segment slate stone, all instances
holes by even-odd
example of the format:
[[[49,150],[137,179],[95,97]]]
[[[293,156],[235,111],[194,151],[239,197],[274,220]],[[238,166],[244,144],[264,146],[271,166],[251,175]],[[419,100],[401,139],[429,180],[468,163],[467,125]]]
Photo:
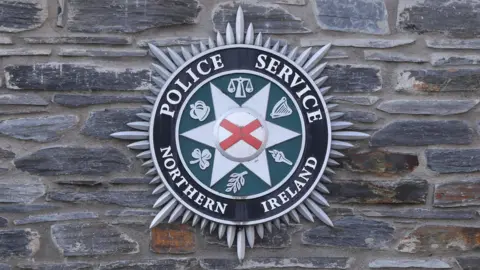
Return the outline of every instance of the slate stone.
[[[348,53],[346,51],[340,50],[330,49],[327,54],[324,58],[325,59],[345,59],[349,57]]]
[[[265,34],[281,34],[304,33],[308,33],[312,31],[307,27],[302,19],[293,15],[283,8],[278,5],[272,4],[267,4],[251,2],[242,2],[241,4],[244,15],[245,26],[253,22],[255,33],[261,32]],[[225,2],[217,5],[212,12],[212,19],[214,27],[214,30],[225,34],[227,23],[234,23],[236,19],[236,14],[239,3],[235,2]]]
[[[59,180],[54,182],[57,184],[62,185],[81,186],[91,187],[93,186],[102,185],[102,181],[94,180]]]
[[[66,213],[59,213],[39,215],[29,216],[25,218],[15,220],[12,222],[16,225],[20,225],[37,223],[61,221],[74,220],[93,219],[98,218],[98,214],[91,212],[70,212]]]
[[[410,232],[402,239],[400,241],[396,247],[397,251],[405,253],[436,252],[434,253],[452,251],[463,251],[478,250],[480,247],[480,239],[478,236],[480,233],[480,227],[456,226],[432,225],[423,225],[416,228]]]
[[[371,145],[376,147],[380,146],[416,146],[442,144],[464,145],[472,143],[473,131],[465,121],[455,120],[401,120],[390,123],[372,135],[370,142]]]
[[[474,54],[466,55],[459,54],[443,53],[434,53],[432,54],[431,55],[431,61],[432,66],[450,66],[473,65],[479,65],[480,63],[480,56]]]
[[[377,109],[392,114],[400,114],[423,115],[439,115],[443,116],[448,115],[452,115],[464,113],[469,111],[476,106],[479,102],[479,100],[470,99],[466,100],[434,100],[431,99],[427,100],[388,100],[383,102],[377,106]]]
[[[110,184],[118,184],[127,185],[144,184],[148,184],[151,182],[151,178],[145,177],[147,178],[116,178],[109,181]]]
[[[274,257],[269,257],[265,258],[246,258],[242,263],[234,259],[210,258],[199,259],[200,268],[206,270],[243,269],[285,269],[283,268],[292,269],[348,269],[349,265],[349,257],[302,257],[296,258]]]
[[[348,153],[347,158],[342,160],[345,167],[354,172],[369,173],[373,173],[382,176],[389,176],[406,174],[412,172],[419,165],[419,161],[417,155],[400,153],[395,153],[379,150],[374,150],[366,152]]]
[[[53,63],[41,63],[43,64],[23,65],[10,65],[5,67],[6,87],[12,89],[64,91],[91,90],[148,90],[150,83],[150,70],[137,68],[122,68],[98,66],[81,64]]]
[[[466,180],[444,183],[435,185],[434,201],[433,203],[434,207],[451,207],[474,206],[480,206],[480,179],[472,179],[470,180]]]
[[[480,33],[480,21],[477,16],[480,11],[479,0],[463,1],[435,0],[400,0],[398,5],[397,28],[403,31],[417,33],[421,34],[430,32],[435,33],[441,33],[448,36],[464,38],[468,38],[477,37]]]
[[[374,181],[352,180],[338,180],[331,184],[327,184],[327,187],[330,191],[330,195],[324,195],[329,202],[340,203],[381,204],[425,204],[428,191],[428,182],[424,180],[410,180],[388,181]]]
[[[329,247],[350,248],[381,249],[388,249],[393,238],[393,234],[395,230],[389,223],[371,220],[353,216],[354,217],[345,217],[334,221],[334,227],[332,228],[322,225],[306,231],[302,233],[302,243],[306,245]]]
[[[9,267],[11,266],[3,263],[0,263],[0,270],[10,270],[13,268]]]
[[[0,174],[0,203],[18,203],[27,204],[31,203],[45,194],[45,187],[40,180],[32,177],[20,174]],[[8,208],[8,205],[0,205],[0,212],[4,208]]]
[[[480,171],[480,149],[427,149],[425,153],[428,168],[434,171],[441,173],[465,173],[476,172]]]
[[[118,172],[127,170],[130,163],[128,159],[117,149],[110,147],[89,148],[77,147],[52,147],[42,149],[23,157],[19,158],[14,161],[16,167],[21,170],[34,174],[46,176],[79,174],[82,175],[104,175],[114,171]]]
[[[127,217],[138,217],[143,216],[152,217],[156,216],[157,213],[158,215],[158,210],[150,209],[124,209],[118,210],[109,210],[105,212],[105,215],[108,216]]]
[[[38,250],[40,246],[40,235],[37,231],[30,229],[15,229],[11,230],[0,230],[0,258],[15,257],[33,257]]]
[[[384,0],[360,0],[356,1],[342,0],[316,0],[315,11],[317,22],[323,30],[329,30],[347,32],[362,33],[378,35],[387,35],[391,33],[388,25],[388,14]]]
[[[41,106],[45,106],[49,104],[48,102],[43,99],[43,98],[36,94],[27,94],[19,93],[21,94],[14,93],[16,94],[0,94],[0,105],[26,105]]]
[[[92,270],[94,269],[94,265],[90,263],[84,262],[59,263],[38,263],[38,262],[34,264],[21,264],[17,265],[17,268],[21,269],[30,270]]]
[[[52,50],[50,49],[40,49],[20,48],[16,48],[12,49],[0,49],[0,57],[11,56],[47,56],[51,55]]]
[[[280,4],[291,5],[304,5],[306,4],[306,0],[267,0],[267,1]]]
[[[382,87],[382,81],[380,75],[380,70],[377,66],[346,65],[337,64],[335,65],[327,65],[322,75],[329,77],[325,85],[331,86],[332,88],[331,92],[339,93],[337,92],[357,93],[374,92],[380,90]],[[347,80],[344,78],[350,78]]]
[[[8,219],[4,218],[5,217],[0,217],[0,227],[7,227],[8,225]]]
[[[92,95],[70,94],[55,94],[53,98],[53,102],[60,105],[73,108],[80,107],[84,107],[92,105],[110,104],[123,103],[145,103],[146,101],[143,95]]]
[[[155,227],[151,229],[150,238],[150,250],[155,253],[162,254],[187,254],[194,253],[197,248],[195,230],[190,224],[172,224],[160,223]]]
[[[51,225],[51,235],[54,243],[58,250],[62,253],[64,257],[89,256],[96,256],[118,254],[135,254],[139,252],[139,245],[132,238],[115,227],[104,223],[77,223],[57,224]]]
[[[381,98],[374,96],[345,96],[335,95],[332,101],[338,103],[354,104],[355,105],[369,106],[374,104]]]
[[[14,158],[15,158],[15,153],[13,153],[13,152],[6,149],[4,149],[0,148],[0,160],[4,159],[6,160],[10,160]]]
[[[80,192],[73,190],[52,190],[47,193],[47,199],[50,200],[67,202],[78,203],[91,203],[114,204],[127,207],[150,208],[158,198],[158,195],[152,195],[150,190],[108,190],[84,192]]]
[[[30,37],[22,37],[23,41],[28,44],[84,44],[107,45],[127,45],[132,43],[132,37],[114,36],[61,36],[57,37],[47,36],[32,36]]]
[[[13,42],[11,38],[11,37],[2,36],[1,38],[0,36],[0,44],[5,45],[9,45],[13,44]]]
[[[66,28],[72,32],[78,32],[97,33],[101,32],[116,33],[134,33],[153,28],[163,27],[177,25],[187,25],[194,24],[201,9],[199,1],[195,0],[167,0],[163,1],[151,0],[145,0],[140,3],[135,1],[130,1],[119,3],[115,0],[99,1],[68,0],[67,11]]]
[[[451,266],[447,263],[441,260],[437,259],[378,259],[374,261],[369,263],[369,268],[374,269],[388,269],[392,268],[397,269],[413,269],[411,268],[418,269],[451,269]]]
[[[338,38],[332,40],[328,40],[321,38],[303,38],[299,40],[302,47],[318,46],[322,46],[330,43],[334,46],[341,47],[346,47],[369,48],[376,48],[380,49],[387,48],[392,48],[400,46],[407,45],[414,43],[416,39],[394,39],[396,40],[377,39],[373,38],[369,39],[358,39],[354,38],[346,39]]]
[[[475,257],[472,256],[468,257],[457,257],[455,258],[462,270],[474,270],[478,269],[478,265],[480,265],[480,257]]]
[[[441,210],[435,209],[413,208],[407,209],[373,209],[359,210],[364,216],[376,218],[390,218],[413,219],[434,219],[457,220],[468,220],[475,219],[476,215],[475,211],[469,210]]]
[[[99,111],[94,111],[90,113],[88,118],[84,126],[81,131],[82,134],[102,139],[111,139],[110,133],[111,134],[115,132],[130,130],[131,128],[127,127],[127,123],[141,120],[135,114],[145,112],[141,107],[137,109],[107,109]]]
[[[480,39],[427,39],[425,40],[427,47],[433,48],[444,49],[480,49]]]
[[[376,50],[365,50],[364,53],[364,59],[366,60],[373,61],[396,62],[403,62],[420,63],[424,63],[429,61],[426,57],[422,56],[417,56],[400,52],[392,52]]]
[[[19,32],[39,28],[44,23],[48,16],[47,1],[45,0],[1,0],[0,4],[2,8],[2,15],[0,21],[0,32]]]
[[[151,39],[141,39],[137,41],[137,46],[143,48],[149,48],[148,44],[150,43],[158,47],[166,47],[185,46],[189,46],[192,44],[197,45],[201,42],[202,42],[207,45],[208,41],[208,37],[201,37],[183,36],[179,37],[177,36],[173,36],[171,37],[167,37]]]
[[[0,121],[0,134],[22,140],[30,140],[38,142],[50,142],[58,140],[62,137],[64,133],[73,128],[79,121],[78,117],[74,115],[59,115],[55,116],[51,116],[26,118],[9,119],[4,121]]]
[[[68,48],[61,48],[57,54],[61,56],[76,57],[143,57],[147,55],[147,51],[138,49],[90,49]]]
[[[3,105],[1,106],[0,107],[0,116],[14,115],[29,114],[36,114],[45,112],[49,112],[48,111],[45,107],[33,106],[23,106],[7,105]]]
[[[395,90],[400,92],[413,93],[448,92],[471,91],[478,91],[480,84],[480,68],[472,69],[437,69],[433,70],[429,69],[420,69],[400,71],[397,75],[397,83]]]
[[[38,212],[57,209],[59,208],[58,206],[47,204],[32,204],[28,205],[16,204],[0,204],[0,213],[23,213]]]
[[[341,120],[354,122],[365,123],[375,123],[378,119],[377,115],[375,113],[364,111],[345,111],[343,117],[342,115]]]
[[[280,231],[276,227],[271,234],[268,230],[265,230],[263,239],[256,237],[255,242],[254,248],[279,249],[289,247],[291,246],[292,239],[292,235],[302,229],[302,225],[292,225],[288,227],[283,224],[282,223]],[[205,239],[208,244],[213,244],[228,247],[227,242],[223,239],[219,240],[216,234],[206,234]],[[237,246],[236,245],[235,241],[233,246]]]
[[[179,269],[186,270],[191,270],[198,269],[196,267],[197,263],[195,259],[189,258],[171,258],[167,259],[150,260],[124,261],[119,261],[107,263],[101,263],[98,270],[125,270],[129,269],[148,270],[155,270],[159,269],[166,270],[175,270]]]

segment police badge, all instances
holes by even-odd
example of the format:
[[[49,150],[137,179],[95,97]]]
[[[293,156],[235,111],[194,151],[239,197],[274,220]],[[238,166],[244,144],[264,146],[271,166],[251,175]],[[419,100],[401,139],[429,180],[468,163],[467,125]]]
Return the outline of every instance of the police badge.
[[[335,174],[331,167],[339,165],[334,159],[345,156],[337,150],[352,148],[353,144],[343,141],[368,138],[368,134],[347,130],[353,123],[335,120],[342,116],[342,112],[331,112],[337,105],[329,103],[333,96],[324,96],[330,89],[324,85],[328,77],[320,75],[327,64],[320,62],[331,46],[326,45],[313,53],[311,47],[298,54],[296,48],[289,50],[287,45],[281,47],[278,42],[272,45],[270,38],[264,41],[261,33],[255,34],[251,23],[245,33],[242,7],[237,10],[235,32],[228,23],[225,36],[217,33],[216,42],[209,38],[208,47],[201,42],[199,48],[193,44],[190,49],[182,48],[180,54],[169,48],[164,51],[150,44],[150,51],[159,60],[152,64],[154,83],[158,86],[151,89],[154,95],[146,98],[154,106],[143,106],[148,113],[137,114],[144,121],[129,123],[128,126],[141,131],[125,131],[112,134],[115,138],[138,141],[127,145],[130,149],[145,150],[136,156],[147,161],[142,165],[150,168],[146,174],[153,177],[151,184],[158,185],[153,192],[159,196],[153,207],[161,209],[151,223],[151,228],[162,222],[173,222],[180,218],[182,223],[191,221],[193,226],[199,223],[202,230],[208,226],[211,234],[217,229],[219,239],[225,237],[230,248],[236,240],[238,258],[243,261],[246,243],[253,248],[256,235],[263,237],[265,228],[270,231],[282,223],[300,222],[300,215],[313,223],[315,217],[331,227],[333,223],[321,208],[330,206],[323,195],[330,193],[324,183],[332,182],[325,174]]]

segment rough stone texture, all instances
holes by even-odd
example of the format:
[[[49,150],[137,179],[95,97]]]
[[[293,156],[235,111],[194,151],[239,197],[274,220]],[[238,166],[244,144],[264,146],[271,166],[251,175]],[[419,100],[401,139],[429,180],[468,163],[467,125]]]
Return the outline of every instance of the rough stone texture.
[[[5,45],[9,45],[13,44],[13,42],[11,38],[9,37],[2,36],[1,38],[0,36],[0,44]]]
[[[1,159],[5,159],[9,160],[15,158],[15,153],[6,149],[4,149],[0,148],[0,161]]]
[[[339,64],[335,65],[328,65],[322,74],[324,76],[329,76],[328,80],[325,84],[332,87],[332,92],[362,93],[369,92],[374,92],[380,90],[382,87],[382,81],[380,75],[380,69],[375,66],[349,65],[342,65]],[[349,78],[349,80],[345,80],[344,78]]]
[[[52,116],[29,118],[20,118],[0,121],[0,134],[22,140],[30,140],[38,142],[50,142],[58,140],[62,137],[64,133],[73,128],[79,121],[78,117],[74,115],[58,115],[56,116]]]
[[[102,181],[92,180],[59,180],[54,182],[60,185],[64,185],[79,186],[89,186],[89,187],[98,185],[102,185]]]
[[[28,94],[18,93],[20,94],[14,93],[16,94],[0,94],[0,105],[28,105],[41,106],[45,106],[49,104],[48,102],[43,99],[43,98],[36,94]]]
[[[374,96],[345,96],[335,95],[333,98],[333,102],[340,103],[354,104],[356,105],[369,106],[375,104],[379,99],[378,97]]]
[[[477,250],[480,248],[480,240],[478,236],[480,233],[480,227],[447,226],[437,225],[425,225],[417,228],[410,232],[402,239],[396,247],[396,250],[407,253],[428,252],[464,251]]]
[[[304,21],[300,18],[293,15],[283,8],[275,4],[251,3],[245,2],[241,4],[244,14],[245,25],[249,26],[249,23],[253,23],[255,32],[261,32],[265,34],[277,34],[300,33],[307,33],[312,31],[306,27]],[[239,4],[235,2],[225,2],[217,5],[212,12],[212,19],[215,31],[218,31],[224,34],[228,22],[235,23],[236,13]]]
[[[118,36],[64,36],[56,37],[34,36],[29,37],[24,37],[23,40],[25,43],[32,44],[94,44],[99,45],[103,44],[114,45],[126,45],[132,43],[132,38],[128,37]]]
[[[125,185],[146,184],[148,184],[151,182],[151,178],[150,177],[147,177],[143,178],[116,178],[108,182],[111,184],[118,185],[116,184]]]
[[[426,157],[427,163],[428,168],[434,171],[441,173],[463,173],[476,172],[480,171],[480,149],[427,149],[425,153]]]
[[[64,106],[73,108],[78,107],[84,107],[92,105],[108,104],[123,103],[145,103],[145,99],[144,96],[138,95],[91,95],[69,94],[56,94],[53,98],[53,102]]]
[[[451,115],[464,113],[469,111],[476,106],[479,102],[479,100],[470,99],[468,100],[432,100],[388,100],[381,103],[377,106],[377,109],[392,114],[402,114],[425,115]]]
[[[114,171],[117,172],[126,170],[130,162],[119,150],[111,147],[92,148],[74,147],[51,147],[42,149],[23,157],[19,158],[14,161],[16,167],[21,170],[34,174],[47,176],[58,175],[70,175],[74,174],[87,175],[104,175]]]
[[[393,234],[395,230],[389,223],[378,221],[370,220],[358,217],[345,217],[335,221],[334,222],[335,227],[331,228],[324,225],[303,232],[302,237],[303,244],[316,246],[333,247],[363,248],[370,249],[387,249],[393,239]]]
[[[38,262],[34,264],[20,264],[16,266],[20,269],[31,270],[92,270],[94,265],[90,263],[83,262],[61,263],[38,263]]]
[[[435,70],[427,69],[410,70],[400,71],[397,76],[397,84],[395,88],[397,91],[414,93],[447,92],[472,91],[478,91],[480,78],[480,69],[453,69],[439,69]]]
[[[349,57],[348,52],[347,52],[343,50],[339,50],[331,49],[324,58],[325,59],[344,59]]]
[[[302,229],[301,225],[292,225],[288,227],[282,224],[280,230],[275,228],[272,233],[265,230],[263,239],[256,237],[255,242],[254,248],[279,249],[285,248],[291,246],[292,240],[292,235]],[[225,239],[219,240],[217,235],[211,234],[206,233],[206,242],[209,244],[214,244],[222,246],[227,246]],[[235,241],[233,246],[236,246]]]
[[[412,172],[419,165],[418,156],[411,154],[395,153],[378,150],[374,150],[376,151],[353,153],[349,153],[346,159],[342,160],[344,165],[351,171],[365,173],[374,173],[378,175],[387,176],[399,175]]]
[[[183,46],[189,46],[192,44],[198,45],[201,41],[202,42],[207,45],[208,41],[208,37],[198,37],[186,36],[182,37],[176,36],[172,36],[174,37],[168,37],[152,39],[141,39],[137,41],[137,46],[143,48],[148,48],[148,44],[150,43],[153,45],[160,47]]]
[[[454,37],[468,38],[477,37],[480,32],[480,21],[477,16],[480,11],[480,2],[476,0],[464,1],[434,0],[400,0],[398,7],[397,27],[401,30],[411,32],[423,34],[429,32],[437,32]]]
[[[412,268],[416,269],[420,268],[421,269],[451,269],[451,266],[447,263],[441,260],[437,259],[378,259],[368,264],[371,269],[390,269],[388,268],[397,269],[412,269]]]
[[[176,258],[174,259],[167,259],[149,260],[145,260],[119,261],[108,263],[104,263],[100,264],[98,270],[118,270],[125,269],[152,270],[160,269],[171,270],[169,269],[176,270],[184,269],[187,270],[194,270],[198,262],[194,259],[182,258]]]
[[[48,15],[47,4],[47,0],[2,0],[0,3],[2,11],[2,15],[0,19],[0,32],[19,32],[39,28],[46,20]]]
[[[84,126],[81,131],[82,134],[102,139],[111,139],[110,133],[111,134],[115,132],[128,130],[130,129],[127,125],[127,123],[141,120],[135,115],[145,111],[142,109],[106,109],[101,111],[94,111],[90,113],[88,118]]]
[[[46,112],[48,111],[46,108],[37,106],[33,106],[29,107],[25,106],[16,106],[4,105],[0,107],[0,116],[13,115],[30,114],[34,114]]]
[[[8,220],[6,218],[0,217],[0,228],[3,227],[7,227],[8,225]]]
[[[375,113],[364,111],[344,111],[344,115],[340,118],[342,120],[354,122],[365,123],[375,123],[378,119],[377,115]]]
[[[325,196],[329,202],[342,203],[382,204],[422,204],[426,202],[426,198],[428,191],[428,183],[424,180],[411,180],[389,181],[372,181],[352,180],[348,181],[342,180],[336,180],[334,183],[326,185],[330,191],[330,195]]]
[[[0,175],[0,203],[18,203],[27,204],[31,203],[45,194],[45,187],[38,179],[23,175],[19,174],[5,174]],[[0,205],[0,212],[2,208],[9,207],[6,205]]]
[[[196,250],[196,244],[195,229],[188,224],[164,224],[162,223],[152,229],[151,234],[151,238],[150,247],[151,251],[161,254],[185,254],[194,253]]]
[[[349,39],[338,39],[328,40],[320,38],[303,38],[299,40],[302,47],[318,46],[322,46],[331,43],[333,46],[344,47],[373,48],[383,49],[384,48],[392,48],[411,44],[415,42],[415,39],[395,39],[397,40],[377,39],[373,38],[367,39],[357,39],[353,38]]]
[[[429,61],[426,57],[422,56],[416,56],[411,54],[407,54],[400,52],[388,52],[377,50],[365,50],[364,52],[364,56],[365,60],[375,61],[394,62],[405,62],[420,63],[424,63]]]
[[[21,48],[18,48],[14,49],[0,49],[0,57],[11,56],[49,56],[53,50],[49,49],[39,49]]]
[[[445,53],[434,53],[432,54],[431,55],[431,61],[430,61],[433,66],[451,66],[472,65],[479,65],[480,63],[480,56],[473,54],[468,55]]]
[[[437,207],[450,207],[473,206],[480,206],[480,179],[476,179],[472,180],[467,180],[438,184],[435,185],[435,190],[433,206]]]
[[[139,207],[150,208],[158,198],[158,195],[152,195],[150,190],[119,190],[117,191],[111,190],[83,192],[78,192],[74,190],[52,190],[47,193],[47,199],[57,201],[80,203],[91,203],[114,204],[129,207]]]
[[[41,215],[29,216],[25,218],[16,220],[15,219],[13,223],[16,225],[20,225],[36,223],[61,221],[74,220],[93,219],[98,218],[98,214],[91,212],[70,212],[68,213],[58,213]]]
[[[0,207],[0,213],[22,213],[39,212],[49,210],[54,210],[58,208],[58,206],[46,204],[36,204],[26,205],[6,204],[1,204]]]
[[[40,236],[38,232],[34,230],[28,229],[13,229],[11,230],[0,230],[0,258],[15,257],[32,257],[38,250],[40,246]]]
[[[12,270],[12,268],[10,267],[11,266],[3,263],[0,263],[0,270]]]
[[[373,134],[369,143],[373,146],[415,146],[441,144],[450,144],[459,145],[470,144],[472,141],[473,131],[465,121],[453,120],[441,120],[437,121],[421,120],[401,120],[389,124]]]
[[[55,63],[44,63],[46,64],[22,65],[12,65],[5,67],[6,86],[10,89],[67,91],[70,90],[147,90],[150,83],[150,71],[146,69],[105,67],[79,64]]]
[[[105,215],[108,216],[127,217],[132,217],[130,216],[137,217],[144,216],[148,216],[155,217],[158,212],[158,210],[154,209],[149,210],[143,209],[123,209],[121,210],[110,210],[105,212]]]
[[[476,270],[480,264],[480,257],[456,257],[456,260],[463,270]]]
[[[480,49],[480,39],[471,39],[467,40],[463,39],[426,39],[426,45],[431,48],[446,49]]]
[[[57,54],[62,56],[77,57],[143,57],[147,55],[147,51],[138,49],[88,49],[66,48],[62,48]],[[1,50],[0,55],[1,57]]]
[[[248,258],[241,263],[236,260],[232,259],[210,258],[200,259],[199,262],[201,269],[210,270],[216,270],[233,269],[237,270],[258,269],[285,269],[283,268],[292,269],[348,269],[349,265],[348,260],[350,258],[342,257],[307,257],[295,258],[273,257],[269,257],[267,258]]]
[[[361,212],[364,216],[376,218],[384,217],[387,218],[416,219],[434,219],[457,220],[464,220],[475,219],[476,215],[475,211],[469,210],[443,210],[433,209],[415,208],[410,209],[402,209],[398,210],[394,209],[373,209],[361,210]]]
[[[146,0],[141,2],[129,1],[119,4],[115,0],[101,1],[68,0],[66,27],[69,31],[95,33],[99,32],[122,33],[133,33],[152,28],[195,23],[198,15],[201,9],[199,1],[193,0],[184,0],[180,1],[168,0],[164,1],[152,0]]]
[[[96,256],[114,254],[134,254],[139,252],[139,248],[138,243],[115,227],[104,223],[70,223],[66,224],[55,224],[51,226],[51,231],[52,239],[60,252],[66,257],[79,256]]]
[[[366,0],[354,1],[354,2],[346,0],[316,0],[315,11],[317,22],[322,29],[346,32],[354,32],[379,35],[386,35],[391,33],[388,25],[388,15],[384,0]]]

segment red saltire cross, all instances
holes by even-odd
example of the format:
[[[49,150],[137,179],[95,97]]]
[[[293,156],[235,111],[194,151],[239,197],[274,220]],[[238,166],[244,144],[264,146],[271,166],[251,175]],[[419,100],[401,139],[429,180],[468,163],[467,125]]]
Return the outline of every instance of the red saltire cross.
[[[262,142],[250,134],[261,126],[261,122],[257,119],[242,127],[234,124],[227,119],[223,119],[219,125],[232,133],[233,134],[221,142],[220,143],[220,147],[224,150],[226,150],[241,140],[245,141],[247,143],[253,147],[258,150],[262,146]]]

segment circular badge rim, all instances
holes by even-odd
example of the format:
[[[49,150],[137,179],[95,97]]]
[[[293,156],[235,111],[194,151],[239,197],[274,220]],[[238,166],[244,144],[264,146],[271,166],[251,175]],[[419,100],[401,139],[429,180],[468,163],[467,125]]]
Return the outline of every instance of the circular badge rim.
[[[268,194],[272,192],[271,188],[263,192],[254,195],[242,196],[226,195],[214,190],[207,186],[196,178],[189,168],[183,156],[183,154],[179,154],[179,158],[181,162],[185,169],[196,182],[200,185],[214,194],[221,197],[229,199],[254,199]],[[247,73],[251,75],[259,76],[265,79],[269,79],[268,76],[253,70],[239,69],[232,71],[227,71],[211,76],[212,80],[222,76],[237,73]],[[178,118],[181,118],[181,115],[186,111],[181,111],[187,107],[187,103],[199,88],[210,82],[211,81],[206,81],[198,86],[189,93],[181,107]],[[279,88],[287,94],[294,104],[294,105],[299,111],[301,110],[299,104],[294,99],[293,95],[282,85],[274,81],[274,82]],[[305,122],[300,113],[300,117],[302,132],[302,140],[301,147],[302,152],[305,150],[306,132]],[[180,119],[178,119],[175,124],[175,135],[176,139],[177,139],[175,143],[178,150],[182,149],[179,145],[179,132]],[[298,157],[295,163],[294,169],[290,172],[288,177],[292,177],[291,176],[296,168],[297,169],[300,162]],[[285,182],[287,177],[275,186],[282,186]],[[215,128],[219,124],[215,123]],[[266,130],[267,134],[268,136],[268,130]]]
[[[213,48],[196,55],[181,65],[173,72],[165,83],[157,97],[152,112],[152,116],[149,122],[149,143],[152,153],[152,159],[158,174],[172,196],[188,209],[199,216],[218,223],[228,225],[255,225],[264,223],[273,220],[290,212],[307,199],[315,188],[325,171],[331,150],[331,144],[332,136],[330,116],[323,96],[317,86],[312,79],[301,66],[285,56],[271,49],[254,45],[240,44],[232,44],[230,45],[225,45]],[[196,60],[212,52],[234,48],[244,48],[263,51],[273,54],[297,68],[308,81],[316,92],[325,111],[325,119],[327,122],[328,139],[324,161],[317,177],[308,191],[306,191],[304,195],[289,207],[275,215],[263,219],[241,222],[236,222],[215,218],[205,214],[197,210],[186,203],[173,191],[159,167],[153,146],[153,125],[157,116],[156,114],[159,103],[166,89],[171,83],[174,77],[182,70]]]

